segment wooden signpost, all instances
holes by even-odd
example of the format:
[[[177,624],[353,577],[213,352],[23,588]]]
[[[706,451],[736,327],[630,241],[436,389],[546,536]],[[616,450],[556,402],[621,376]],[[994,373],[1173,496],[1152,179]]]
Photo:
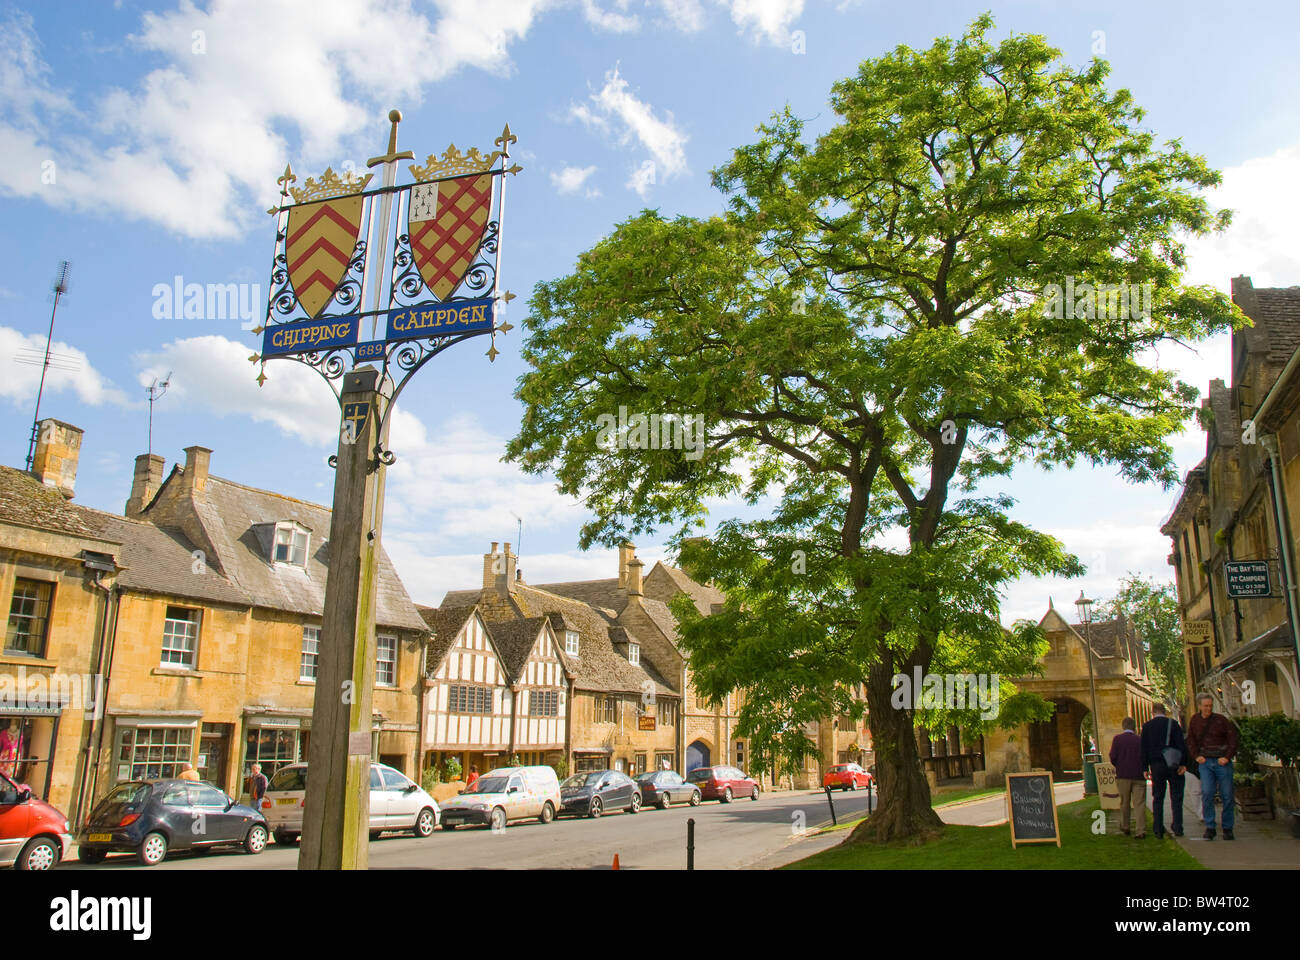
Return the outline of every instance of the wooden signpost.
[[[1054,779],[1050,770],[1026,773],[1007,773],[1006,778],[1006,804],[1013,848],[1022,843],[1054,843],[1060,848],[1060,833],[1054,794]]]

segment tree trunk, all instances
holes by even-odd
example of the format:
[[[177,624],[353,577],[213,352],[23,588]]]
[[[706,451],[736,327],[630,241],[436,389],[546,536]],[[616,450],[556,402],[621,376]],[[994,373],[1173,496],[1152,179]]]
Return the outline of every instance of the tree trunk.
[[[870,723],[875,751],[876,783],[879,793],[879,803],[875,811],[853,830],[848,842],[885,842],[903,839],[923,840],[938,835],[944,823],[931,806],[931,794],[919,760],[911,710],[895,709],[890,702],[894,669],[892,658],[886,657],[884,663],[873,665],[868,674],[867,688]]]

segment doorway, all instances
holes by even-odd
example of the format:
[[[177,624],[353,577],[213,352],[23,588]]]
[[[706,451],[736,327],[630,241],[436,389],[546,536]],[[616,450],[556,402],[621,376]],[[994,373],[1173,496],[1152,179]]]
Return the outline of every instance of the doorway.
[[[710,765],[711,751],[709,745],[702,741],[696,739],[686,749],[686,774],[697,768]]]
[[[212,784],[222,790],[228,792],[227,785],[228,770],[227,765],[233,728],[233,724],[225,723],[205,723],[201,727],[200,747],[196,765],[196,769],[201,780]]]

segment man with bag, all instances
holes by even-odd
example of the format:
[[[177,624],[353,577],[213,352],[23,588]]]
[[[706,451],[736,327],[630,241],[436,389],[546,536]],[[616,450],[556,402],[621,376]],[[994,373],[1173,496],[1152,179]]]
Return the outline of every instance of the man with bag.
[[[1171,832],[1174,837],[1183,837],[1183,811],[1186,764],[1186,744],[1181,726],[1166,714],[1166,706],[1158,702],[1152,706],[1154,716],[1142,727],[1141,740],[1143,767],[1149,772],[1152,786],[1152,826],[1155,837],[1160,840],[1165,836],[1164,819],[1164,801],[1167,790],[1172,810]]]

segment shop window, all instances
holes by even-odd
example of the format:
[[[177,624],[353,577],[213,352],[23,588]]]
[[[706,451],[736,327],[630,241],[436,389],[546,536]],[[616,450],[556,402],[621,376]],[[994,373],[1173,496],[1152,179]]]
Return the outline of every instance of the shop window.
[[[6,635],[5,653],[43,657],[45,653],[53,587],[53,583],[19,578],[15,580]]]
[[[183,763],[190,763],[195,729],[188,727],[135,727],[123,729],[120,734],[117,770],[117,780],[154,780],[177,777]]]
[[[194,669],[196,661],[199,615],[198,609],[168,606],[166,611],[161,658],[161,665]]]
[[[269,778],[284,766],[306,758],[306,739],[297,728],[263,727],[253,726],[247,734],[244,773],[245,781],[251,774],[252,763],[260,764],[262,773]]]

